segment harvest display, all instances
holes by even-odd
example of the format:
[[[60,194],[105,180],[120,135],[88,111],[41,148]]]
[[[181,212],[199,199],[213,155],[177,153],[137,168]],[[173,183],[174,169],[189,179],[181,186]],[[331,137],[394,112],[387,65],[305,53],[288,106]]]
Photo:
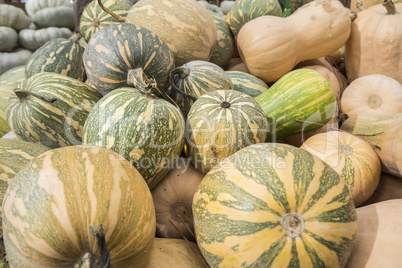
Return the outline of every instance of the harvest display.
[[[152,268],[323,267],[339,268],[400,267],[402,247],[399,242],[402,231],[402,8],[401,0],[354,0],[349,2],[337,0],[162,0],[103,0],[81,1],[59,0],[28,0],[24,8],[9,4],[0,4],[0,254],[0,267],[72,267],[77,268],[148,267]]]

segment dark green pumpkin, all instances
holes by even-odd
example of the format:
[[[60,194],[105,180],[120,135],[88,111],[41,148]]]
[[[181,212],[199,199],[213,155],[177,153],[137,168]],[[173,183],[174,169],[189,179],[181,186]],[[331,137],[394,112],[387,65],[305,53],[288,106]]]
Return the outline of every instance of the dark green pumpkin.
[[[144,28],[132,24],[124,23],[116,23],[101,29],[92,36],[84,52],[84,62],[87,74],[91,83],[103,96],[115,89],[122,87],[133,86],[133,82],[131,78],[131,71],[138,68],[142,68],[144,72],[148,77],[153,78],[162,90],[166,90],[169,85],[169,74],[174,68],[174,61],[173,54],[164,41],[152,32]]]

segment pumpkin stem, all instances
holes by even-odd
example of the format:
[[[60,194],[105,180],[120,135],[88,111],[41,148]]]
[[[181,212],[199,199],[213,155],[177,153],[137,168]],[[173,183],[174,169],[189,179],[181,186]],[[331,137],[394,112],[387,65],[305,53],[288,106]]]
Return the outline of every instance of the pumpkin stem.
[[[104,6],[101,1],[102,0],[99,0],[97,1],[99,5],[102,9],[104,11],[121,22],[125,22],[126,21],[126,17],[123,17],[118,15],[114,13],[109,9]]]
[[[387,12],[387,14],[392,15],[396,13],[396,8],[393,2],[391,1],[393,0],[383,0],[385,1],[381,4],[386,8]]]
[[[350,11],[349,16],[352,22],[356,19],[358,15],[357,14],[356,12],[351,12]]]
[[[356,6],[360,11],[364,11],[366,9],[363,7],[363,3],[362,2],[358,2],[357,1]]]
[[[172,91],[192,100],[196,102],[197,98],[193,96],[186,93],[177,87],[173,80],[175,80],[173,78],[177,75],[179,75],[181,79],[182,79],[186,78],[189,74],[190,70],[188,67],[184,66],[176,68],[170,73],[170,84]]]
[[[29,96],[32,96],[36,98],[44,101],[49,103],[53,103],[58,100],[55,98],[50,99],[39,95],[35,93],[26,90],[18,89],[20,88],[15,88],[13,91],[14,94],[21,100],[23,100]]]

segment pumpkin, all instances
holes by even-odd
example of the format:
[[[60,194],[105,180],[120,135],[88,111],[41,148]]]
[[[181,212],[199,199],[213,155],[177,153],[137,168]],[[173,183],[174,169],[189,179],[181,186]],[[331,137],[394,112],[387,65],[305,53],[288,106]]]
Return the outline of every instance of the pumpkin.
[[[217,32],[217,39],[211,57],[209,61],[216,64],[222,68],[224,68],[228,65],[231,58],[232,58],[235,44],[235,41],[228,24],[223,18],[214,12],[210,11],[209,13],[214,20]]]
[[[285,18],[273,16],[265,16],[259,17],[250,21],[244,25],[237,36],[237,43],[240,55],[248,71],[252,74],[262,79],[266,82],[274,82],[285,74],[293,69],[298,62],[305,60],[324,56],[334,51],[342,46],[349,38],[351,21],[348,13],[340,1],[334,0],[316,0],[306,4],[291,15]]]
[[[9,70],[13,68],[21,65],[25,65],[32,55],[32,51],[26,49],[18,48],[10,52],[0,52],[0,75]]]
[[[221,2],[220,3],[220,7],[224,15],[228,14],[230,11],[235,2],[234,0],[225,0]]]
[[[188,62],[196,60],[208,61],[210,59],[217,37],[216,27],[214,21],[206,9],[198,4],[194,4],[194,0],[167,0],[163,1],[145,0],[141,0],[131,7],[128,13],[126,22],[134,24],[148,29],[153,32],[163,40],[174,54],[174,57],[176,66],[180,66]]]
[[[402,180],[396,176],[391,175],[384,172],[382,172],[381,175],[380,179],[379,184],[376,189],[372,195],[363,205],[364,206],[376,203],[393,199],[402,199]]]
[[[238,71],[246,73],[250,73],[249,72],[246,68],[241,59],[242,58],[236,57],[235,57],[230,60],[228,65],[225,70],[228,71]]]
[[[204,94],[213,90],[225,89],[233,89],[233,84],[230,78],[221,67],[213,63],[204,61],[191,61],[179,67],[176,67],[170,74],[171,77],[172,97],[176,103],[177,103],[184,115],[186,117],[195,100]]]
[[[234,90],[250,95],[251,97],[255,97],[259,95],[265,91],[269,88],[267,84],[265,82],[258,78],[250,74],[239,71],[227,71],[226,73],[228,74],[234,86]]]
[[[341,92],[339,82],[335,74],[327,68],[320,65],[313,65],[304,67],[303,68],[314,70],[318,72],[324,76],[328,81],[329,82],[334,93],[337,101],[340,101],[341,96]]]
[[[2,85],[1,83],[0,88],[0,137],[1,137],[10,131],[10,128],[7,122],[6,116],[6,112],[5,111],[10,97],[12,96],[14,87],[9,85]]]
[[[4,26],[13,28],[17,31],[27,28],[31,22],[30,18],[25,14],[24,10],[18,7],[12,5],[6,4],[0,4],[0,26]]]
[[[37,28],[54,27],[65,27],[74,30],[75,24],[75,16],[74,11],[72,6],[58,6],[56,7],[49,7],[36,11],[32,16],[32,21]]]
[[[100,29],[107,26],[120,21],[108,13],[103,10],[96,1],[91,1],[85,8],[81,16],[80,21],[80,30],[87,43],[95,32],[96,33]],[[124,17],[126,16],[128,11],[132,5],[123,0],[114,1],[108,0],[103,3],[103,5],[117,15]]]
[[[400,71],[402,68],[402,37],[402,3],[395,4],[390,0],[385,0],[382,5],[378,5],[358,13],[357,19],[352,22],[350,37],[345,45],[345,64],[348,80],[351,82],[359,77],[374,74],[381,74],[395,79],[402,83],[402,74]]]
[[[83,144],[107,148],[112,150],[118,153],[131,162],[145,179],[151,189],[166,175],[183,149],[185,124],[184,119],[179,109],[167,101],[162,99],[157,98],[154,94],[145,92],[135,88],[120,88],[114,90],[103,97],[94,107],[88,116],[83,131]]]
[[[350,10],[353,12],[359,13],[359,12],[368,8],[372,6],[382,4],[383,2],[383,0],[351,0],[350,3]],[[394,3],[399,3],[402,1],[398,0],[393,0]],[[361,3],[358,5],[356,4]]]
[[[402,86],[397,80],[380,74],[374,74],[372,75],[362,76],[350,83],[343,93],[341,101],[341,111],[349,116],[357,115],[361,113],[368,113],[389,114],[402,113]]]
[[[29,16],[33,16],[36,12],[46,8],[52,8],[60,6],[63,6],[72,7],[70,0],[54,0],[50,1],[46,0],[29,0],[25,5],[25,9],[27,13]]]
[[[190,163],[190,159],[178,158],[169,172],[152,190],[152,194],[156,215],[156,232],[157,236],[167,238],[178,238],[182,239],[184,237],[188,240],[193,241],[195,240],[192,210],[192,202],[195,191],[204,176],[204,174],[199,171]]]
[[[83,57],[84,49],[79,42],[80,36],[76,34],[76,38],[72,39],[59,38],[49,41],[33,53],[26,65],[26,77],[28,78],[38,73],[47,72],[51,72],[56,73],[76,79],[83,82],[85,78],[85,68],[83,62]]]
[[[193,210],[195,230],[197,241],[203,255],[211,267],[343,267],[352,251],[354,246],[357,228],[356,211],[347,185],[330,166],[306,151],[289,145],[269,143],[249,145],[230,156],[212,169],[204,178],[198,187],[193,200]]]
[[[358,230],[355,247],[345,268],[364,267],[368,268],[381,267],[399,267],[401,259],[400,242],[400,238],[402,235],[402,219],[401,215],[402,207],[402,199],[394,199],[362,207],[357,209],[358,223]]]
[[[24,80],[25,80],[25,65],[21,65],[12,68],[0,75],[0,85],[7,85],[16,87],[18,84]]]
[[[282,16],[282,10],[280,4],[278,0],[271,0],[267,1],[259,0],[237,0],[232,6],[230,10],[230,14],[229,21],[230,28],[235,37],[237,36],[241,28],[248,22],[259,17],[264,16]]]
[[[1,52],[10,50],[17,46],[18,39],[18,35],[16,31],[13,28],[5,26],[0,26],[0,50]]]
[[[290,72],[282,77],[267,90],[254,99],[261,105],[269,124],[267,136],[267,141],[275,141],[276,139],[300,133],[305,133],[316,130],[322,126],[319,124],[325,124],[336,114],[336,103],[335,96],[327,79],[316,71],[307,69],[298,69]]]
[[[347,184],[350,190],[355,206],[357,207],[364,203],[374,192],[379,183],[381,171],[381,165],[378,156],[369,143],[349,133],[336,131],[329,131],[329,132],[317,134],[307,139],[300,148],[304,149],[318,157],[333,168]]]
[[[0,201],[2,204],[4,195],[10,182],[21,168],[31,160],[38,155],[51,149],[50,148],[37,144],[30,142],[12,139],[8,139],[4,138],[0,138]],[[0,223],[0,236],[3,233],[2,226]],[[0,221],[1,224],[1,218]]]
[[[390,115],[385,115],[369,113],[364,113],[349,117],[342,125],[340,129],[347,131],[356,135],[360,135],[372,144],[381,161],[383,171],[402,178],[402,154],[400,153],[402,150],[402,113]]]
[[[253,98],[246,94],[233,90],[214,90],[203,95],[195,101],[189,112],[186,123],[186,130],[187,154],[196,168],[206,173],[220,161],[244,147],[254,144],[264,142],[266,138],[267,122],[263,111],[257,102]]]
[[[82,82],[72,78],[62,75],[48,72],[49,73],[39,73],[21,82],[9,99],[6,111],[7,117],[7,121],[12,131],[22,140],[38,143],[51,148],[81,144],[81,140],[84,124],[89,113],[94,105],[101,97],[99,93]]]
[[[66,28],[52,27],[47,27],[49,28],[37,29],[38,30],[32,29],[25,29],[20,31],[18,35],[20,45],[25,48],[35,51],[49,41],[59,38],[68,38],[74,34],[70,29]]]
[[[155,215],[151,193],[142,176],[129,163],[111,150],[79,146],[69,146],[48,151],[39,155],[22,168],[10,183],[4,198],[2,213],[5,246],[7,254],[7,259],[11,267],[70,267],[94,266],[97,262],[107,267],[147,267],[155,232]],[[96,231],[101,224],[103,230]],[[110,257],[105,265],[104,259]]]
[[[173,54],[164,41],[152,32],[142,27],[126,23],[115,23],[99,30],[90,40],[84,52],[83,58],[86,72],[91,83],[103,96],[117,88],[130,86],[134,86],[133,74],[135,69],[141,67],[147,76],[153,78],[156,82],[159,88],[166,90],[169,84],[169,73],[175,68]]]

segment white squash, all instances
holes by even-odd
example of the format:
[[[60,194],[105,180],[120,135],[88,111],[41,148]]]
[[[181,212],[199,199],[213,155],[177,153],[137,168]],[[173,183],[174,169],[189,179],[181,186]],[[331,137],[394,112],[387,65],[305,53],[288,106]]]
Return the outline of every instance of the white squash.
[[[63,27],[49,27],[45,28],[36,30],[32,29],[25,29],[19,32],[19,44],[23,47],[30,50],[36,50],[47,42],[54,39],[59,38],[68,38],[74,34],[69,28]]]
[[[17,45],[18,40],[18,36],[17,32],[13,28],[5,26],[0,26],[0,52],[2,52],[10,50],[16,47]]]
[[[32,55],[32,51],[25,49],[24,49],[19,48],[15,50],[10,52],[6,52],[0,53],[0,74],[2,74],[6,71],[14,67],[22,65],[25,65],[31,56]]]
[[[57,7],[49,7],[38,11],[32,16],[32,20],[38,28],[49,27],[66,27],[73,30],[75,26],[75,15],[74,11],[72,7],[64,6]]]
[[[29,25],[31,21],[30,19],[21,8],[16,7],[12,5],[6,4],[0,4],[0,26],[5,26],[13,28],[18,31],[23,29],[28,28]]]
[[[33,16],[36,12],[42,9],[52,7],[67,6],[72,8],[72,5],[70,0],[28,0],[25,6],[26,11],[29,16]]]

